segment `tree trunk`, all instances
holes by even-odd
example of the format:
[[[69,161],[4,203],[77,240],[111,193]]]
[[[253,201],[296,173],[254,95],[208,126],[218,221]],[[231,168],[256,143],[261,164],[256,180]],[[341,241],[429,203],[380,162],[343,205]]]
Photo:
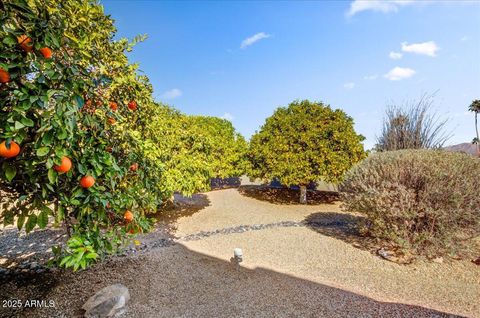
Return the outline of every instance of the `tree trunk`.
[[[307,202],[307,187],[304,185],[300,185],[300,203],[302,204],[306,204]]]
[[[477,141],[476,139],[477,156],[480,157],[480,141],[478,127],[478,112],[476,112],[475,115],[475,121],[476,133]]]

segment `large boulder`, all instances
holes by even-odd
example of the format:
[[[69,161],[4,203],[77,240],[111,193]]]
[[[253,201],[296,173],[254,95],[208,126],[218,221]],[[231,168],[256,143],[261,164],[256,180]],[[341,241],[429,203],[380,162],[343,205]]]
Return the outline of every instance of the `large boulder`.
[[[106,287],[97,292],[96,294],[89,298],[82,308],[86,311],[84,316],[88,318],[92,318],[113,317],[118,316],[125,312],[126,305],[130,298],[129,292],[127,287],[121,284],[115,284]]]

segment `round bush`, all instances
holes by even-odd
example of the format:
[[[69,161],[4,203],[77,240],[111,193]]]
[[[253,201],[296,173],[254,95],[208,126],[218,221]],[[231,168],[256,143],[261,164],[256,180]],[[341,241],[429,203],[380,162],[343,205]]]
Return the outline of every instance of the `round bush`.
[[[367,221],[363,229],[373,236],[390,241],[417,254],[422,254],[430,257],[447,253],[462,254],[476,249],[472,239],[480,235],[480,160],[466,154],[434,150],[401,150],[373,154],[348,172],[340,188],[345,210],[364,213]]]

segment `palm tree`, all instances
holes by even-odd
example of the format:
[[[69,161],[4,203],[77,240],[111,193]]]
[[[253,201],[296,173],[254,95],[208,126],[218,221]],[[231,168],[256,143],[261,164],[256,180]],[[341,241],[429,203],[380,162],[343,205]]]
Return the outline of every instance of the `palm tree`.
[[[478,126],[478,115],[480,112],[480,100],[474,100],[469,107],[469,111],[471,111],[475,113],[475,120],[476,138],[474,139],[474,143],[476,144],[477,151],[477,155],[480,156],[480,140]]]

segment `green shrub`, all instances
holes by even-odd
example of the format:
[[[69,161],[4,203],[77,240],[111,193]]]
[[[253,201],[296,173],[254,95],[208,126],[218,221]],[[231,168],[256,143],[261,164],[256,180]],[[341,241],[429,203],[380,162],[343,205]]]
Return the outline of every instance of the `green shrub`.
[[[399,246],[429,257],[446,253],[465,254],[467,247],[473,247],[473,238],[480,235],[480,161],[465,154],[434,150],[402,150],[372,154],[349,172],[340,188],[345,210],[361,212],[368,218],[364,229],[368,231],[370,235],[393,242]]]

